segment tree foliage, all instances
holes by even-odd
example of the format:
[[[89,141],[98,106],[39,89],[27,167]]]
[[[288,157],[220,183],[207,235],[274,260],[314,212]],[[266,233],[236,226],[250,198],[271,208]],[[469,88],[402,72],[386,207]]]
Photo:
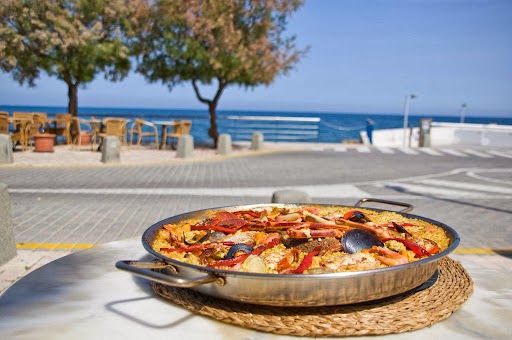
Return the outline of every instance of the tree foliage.
[[[297,63],[304,52],[296,48],[294,36],[284,37],[287,19],[303,4],[303,0],[156,0],[152,4],[146,20],[140,34],[132,40],[135,53],[140,57],[137,70],[152,82],[160,81],[171,88],[176,84],[190,80],[199,101],[208,105],[210,116],[209,136],[216,142],[218,135],[216,119],[216,110],[220,97],[227,86],[234,84],[245,87],[251,87],[270,84],[278,75],[286,73]],[[211,84],[216,85],[215,95],[210,100],[201,95],[200,84]]]
[[[114,81],[122,79],[130,69],[129,50],[124,41],[122,32],[130,32],[138,17],[138,12],[145,8],[140,0],[3,0],[0,5],[0,68],[6,72],[10,72],[15,80],[21,85],[26,84],[34,86],[42,71],[68,84],[69,112],[77,116],[77,88],[92,81],[98,73],[103,72],[106,79]]]

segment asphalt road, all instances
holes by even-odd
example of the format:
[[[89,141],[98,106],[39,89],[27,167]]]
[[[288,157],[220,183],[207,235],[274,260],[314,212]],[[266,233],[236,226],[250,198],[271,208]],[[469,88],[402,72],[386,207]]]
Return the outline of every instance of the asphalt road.
[[[454,227],[461,236],[460,248],[486,248],[510,250],[512,242],[512,150],[505,150],[498,154],[489,154],[482,150],[474,150],[475,154],[453,150],[439,154],[420,152],[415,154],[376,152],[341,151],[334,149],[320,149],[315,151],[285,152],[182,164],[150,166],[68,167],[46,168],[29,167],[21,168],[0,168],[0,181],[7,183],[11,197],[16,241],[20,243],[49,244],[96,244],[138,236],[153,223],[173,215],[199,209],[239,204],[270,203],[273,191],[289,188],[304,190],[312,197],[313,202],[352,205],[365,196],[411,203],[415,207],[414,214],[440,221]],[[396,210],[401,208],[384,206]]]

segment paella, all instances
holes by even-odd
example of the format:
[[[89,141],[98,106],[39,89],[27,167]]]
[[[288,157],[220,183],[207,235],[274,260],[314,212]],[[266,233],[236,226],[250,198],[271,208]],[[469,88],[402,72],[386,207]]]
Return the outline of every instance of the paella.
[[[308,205],[295,207],[263,207],[246,210],[214,210],[207,212],[205,216],[163,225],[158,231],[151,244],[152,249],[166,257],[189,264],[231,271],[272,274],[313,274],[368,270],[408,264],[431,256],[446,250],[450,245],[450,240],[443,228],[422,219],[409,218],[392,211],[379,211],[361,208],[317,205]],[[376,240],[372,245],[361,249],[350,249],[347,239],[355,230],[373,236]]]

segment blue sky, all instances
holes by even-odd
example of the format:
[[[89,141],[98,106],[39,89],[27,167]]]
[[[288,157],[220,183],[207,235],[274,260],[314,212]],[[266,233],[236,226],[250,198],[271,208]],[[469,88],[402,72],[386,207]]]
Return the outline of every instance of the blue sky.
[[[289,33],[296,34],[299,47],[311,46],[309,53],[293,71],[276,79],[270,86],[246,90],[232,86],[224,92],[219,105],[220,110],[255,110],[321,112],[402,113],[405,94],[413,93],[418,96],[410,104],[411,114],[439,114],[458,115],[462,103],[467,103],[467,115],[512,116],[512,1],[506,0],[374,0],[310,0],[289,21]],[[79,107],[109,107],[205,109],[205,105],[198,102],[189,84],[178,86],[171,92],[160,83],[149,84],[139,75],[132,72],[124,81],[115,83],[105,81],[101,75],[84,89],[79,89]],[[64,83],[45,76],[40,78],[35,88],[21,87],[8,74],[0,73],[0,105],[24,105],[67,106],[67,88]]]

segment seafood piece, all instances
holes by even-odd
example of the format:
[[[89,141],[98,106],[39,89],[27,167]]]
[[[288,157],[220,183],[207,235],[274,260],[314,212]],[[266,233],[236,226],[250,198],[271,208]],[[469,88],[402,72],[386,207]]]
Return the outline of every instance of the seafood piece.
[[[292,213],[284,215],[279,215],[276,217],[276,221],[279,222],[300,222],[301,220],[301,216],[299,213],[295,212],[296,213]]]
[[[264,262],[268,270],[275,272],[282,273],[289,273],[288,270],[291,270],[291,266],[299,259],[299,255],[300,251],[297,249],[288,249],[281,244],[271,248],[261,253],[260,257]]]
[[[391,222],[392,224],[398,232],[405,234],[409,236],[412,236],[403,226],[393,221]]]
[[[257,244],[262,246],[266,246],[267,247],[271,245],[278,245],[276,244],[280,243],[280,237],[278,233],[271,233],[264,236],[257,241]]]
[[[345,271],[366,270],[373,269],[381,267],[381,263],[375,259],[375,258],[372,254],[361,252],[352,254],[340,253],[335,253],[324,256],[320,264],[322,269],[308,270],[308,273],[324,273]]]
[[[361,223],[342,218],[336,219],[336,224],[348,226],[352,228],[356,228],[365,230],[373,233],[380,238],[400,237],[400,234],[393,228],[378,225],[372,222]]]
[[[356,210],[351,210],[344,214],[343,219],[348,220],[354,222],[361,223],[365,224],[364,223],[372,222],[369,218],[360,211]]]
[[[351,254],[358,252],[362,250],[371,248],[374,246],[384,246],[383,242],[377,237],[373,234],[365,230],[361,229],[352,229],[344,234],[341,240],[341,244],[343,249],[347,252]]]
[[[396,252],[384,247],[375,246],[370,249],[363,250],[362,252],[373,253],[377,254],[377,258],[384,264],[390,266],[394,266],[409,263],[408,257]]]
[[[261,258],[261,257],[254,255],[249,255],[245,261],[240,265],[239,270],[245,272],[260,273],[264,273],[268,270],[264,262]]]
[[[226,237],[226,234],[216,231],[212,232],[211,230],[208,230],[206,234],[201,238],[199,239],[197,243],[203,243],[207,241],[212,242],[216,242],[221,240]]]
[[[307,210],[304,210],[303,212],[303,216],[304,216],[306,221],[310,221],[323,224],[328,224],[333,225],[337,224],[334,221],[328,220],[322,217],[312,213]]]
[[[231,259],[234,257],[239,256],[243,254],[249,254],[255,249],[251,246],[243,243],[238,243],[240,244],[235,244],[231,247],[226,256],[226,259]]]
[[[223,240],[224,242],[229,241],[235,243],[233,244],[239,243],[243,243],[254,246],[256,244],[255,235],[256,237],[256,232],[250,231],[246,232],[239,232],[232,234],[226,236]]]
[[[298,226],[296,227],[290,228],[286,231],[288,235],[292,238],[306,239],[315,238],[319,238],[332,237],[341,238],[343,235],[343,231],[335,229],[325,229],[321,228],[319,229],[315,229],[307,227]]]
[[[291,227],[286,230],[287,234],[292,238],[318,238],[331,237],[342,238],[344,231],[351,229],[344,226],[312,222],[305,222],[292,227]]]

